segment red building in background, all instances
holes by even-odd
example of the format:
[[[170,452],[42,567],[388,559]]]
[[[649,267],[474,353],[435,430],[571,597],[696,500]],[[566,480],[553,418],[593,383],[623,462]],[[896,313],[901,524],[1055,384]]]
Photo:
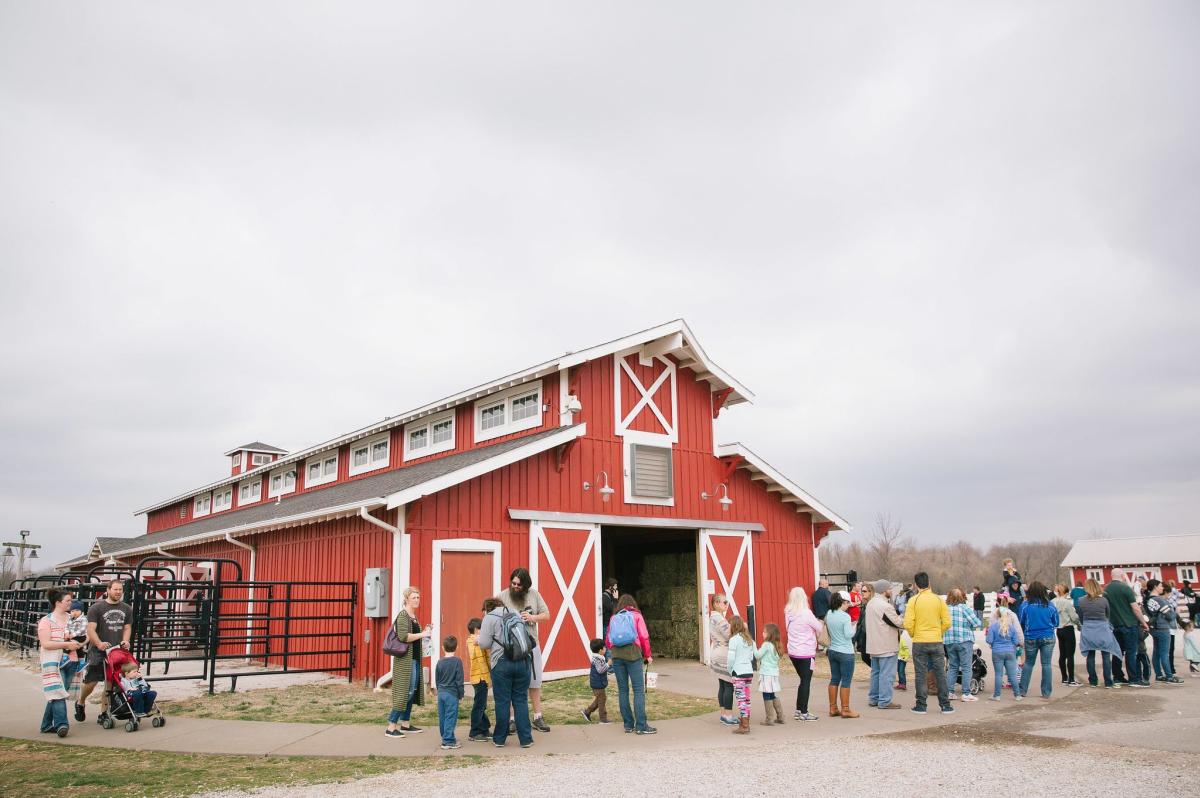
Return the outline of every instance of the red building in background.
[[[678,554],[683,562],[696,562],[694,613],[700,659],[707,641],[705,609],[713,592],[726,593],[737,613],[781,624],[786,592],[794,585],[815,587],[818,543],[833,530],[848,529],[847,523],[741,443],[719,444],[714,438],[715,419],[754,395],[710,359],[684,321],[678,320],[552,360],[293,453],[257,441],[228,451],[231,472],[220,480],[144,507],[148,530],[142,538],[97,540],[88,554],[59,567],[78,567],[107,560],[130,564],[159,552],[190,559],[182,568],[203,572],[212,557],[237,560],[249,580],[317,580],[362,582],[369,569],[388,569],[385,603],[359,624],[355,678],[374,678],[390,668],[379,648],[405,585],[417,585],[425,595],[420,618],[435,625],[435,640],[449,633],[464,635],[467,618],[478,614],[482,598],[505,588],[511,568],[528,566],[552,618],[539,629],[548,677],[586,672],[589,638],[600,636],[601,579],[622,571],[622,588],[638,592],[638,563],[655,554]]]
[[[1076,542],[1062,563],[1062,567],[1071,569],[1072,585],[1081,585],[1087,578],[1093,578],[1102,585],[1110,581],[1115,570],[1123,571],[1129,581],[1155,579],[1166,582],[1172,580],[1181,586],[1183,581],[1197,582],[1197,568],[1200,563],[1200,534],[1173,535],[1084,540]]]

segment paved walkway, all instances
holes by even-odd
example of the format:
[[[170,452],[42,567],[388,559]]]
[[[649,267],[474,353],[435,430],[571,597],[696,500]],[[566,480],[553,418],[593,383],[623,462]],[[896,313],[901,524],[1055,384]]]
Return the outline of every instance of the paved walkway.
[[[522,751],[513,737],[502,751],[489,744],[464,742],[458,752],[440,752],[436,730],[392,740],[383,736],[383,722],[368,725],[283,723],[170,717],[166,726],[156,729],[145,723],[137,733],[126,733],[121,725],[106,731],[93,721],[99,707],[89,703],[89,721],[72,725],[70,736],[64,740],[37,732],[44,705],[36,673],[5,666],[0,669],[0,700],[7,709],[0,717],[0,736],[75,745],[106,746],[147,750],[224,754],[337,756],[471,754],[521,756],[627,750],[681,750],[704,746],[753,746],[764,742],[811,741],[922,729],[984,719],[1013,704],[1010,696],[1003,702],[954,702],[956,713],[941,715],[934,700],[927,716],[911,714],[912,692],[896,694],[896,701],[904,706],[901,710],[882,711],[866,708],[866,685],[857,681],[852,689],[852,706],[864,715],[859,719],[827,718],[826,682],[813,682],[811,709],[822,719],[806,723],[792,721],[770,728],[753,725],[751,735],[737,736],[717,721],[716,711],[704,716],[652,722],[660,731],[654,736],[625,735],[620,724],[555,726],[550,733],[535,733],[535,747]],[[702,695],[715,693],[715,680],[707,669],[696,663],[657,664],[661,688]],[[790,714],[796,677],[789,673],[784,680],[783,704]],[[1055,684],[1055,699],[1068,695],[1074,690]],[[756,695],[753,724],[762,718],[761,702]],[[1025,705],[1044,704],[1040,699],[1030,698]],[[609,705],[616,711],[615,687]],[[465,740],[465,729],[460,725],[460,740]]]

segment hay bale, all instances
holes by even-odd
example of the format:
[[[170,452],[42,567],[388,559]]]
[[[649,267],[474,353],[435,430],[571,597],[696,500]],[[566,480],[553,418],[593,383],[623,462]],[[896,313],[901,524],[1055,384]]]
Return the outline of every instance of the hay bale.
[[[699,612],[699,600],[695,586],[684,586],[670,589],[668,601],[670,616],[673,621],[683,621],[695,619]]]

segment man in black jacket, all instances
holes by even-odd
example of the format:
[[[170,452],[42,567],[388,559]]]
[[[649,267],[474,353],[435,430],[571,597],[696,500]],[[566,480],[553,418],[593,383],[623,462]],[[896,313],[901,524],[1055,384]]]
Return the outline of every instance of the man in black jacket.
[[[817,589],[812,593],[812,610],[818,619],[823,620],[828,612],[830,596],[829,585],[827,578],[821,578]]]

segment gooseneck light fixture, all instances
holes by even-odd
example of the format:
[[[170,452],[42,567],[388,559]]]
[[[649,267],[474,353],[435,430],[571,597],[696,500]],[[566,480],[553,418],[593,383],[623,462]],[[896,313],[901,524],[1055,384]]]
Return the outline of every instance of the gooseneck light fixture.
[[[614,489],[610,487],[608,475],[606,471],[600,471],[597,481],[603,476],[603,485],[598,489],[602,502],[607,503],[610,501],[610,497],[615,493]],[[592,483],[585,481],[582,488],[586,491],[592,490]]]
[[[728,512],[733,501],[728,494],[728,488],[726,483],[719,483],[712,493],[705,491],[701,491],[701,499],[706,500],[715,495],[720,488],[723,494],[718,501],[721,506],[722,512]]]

